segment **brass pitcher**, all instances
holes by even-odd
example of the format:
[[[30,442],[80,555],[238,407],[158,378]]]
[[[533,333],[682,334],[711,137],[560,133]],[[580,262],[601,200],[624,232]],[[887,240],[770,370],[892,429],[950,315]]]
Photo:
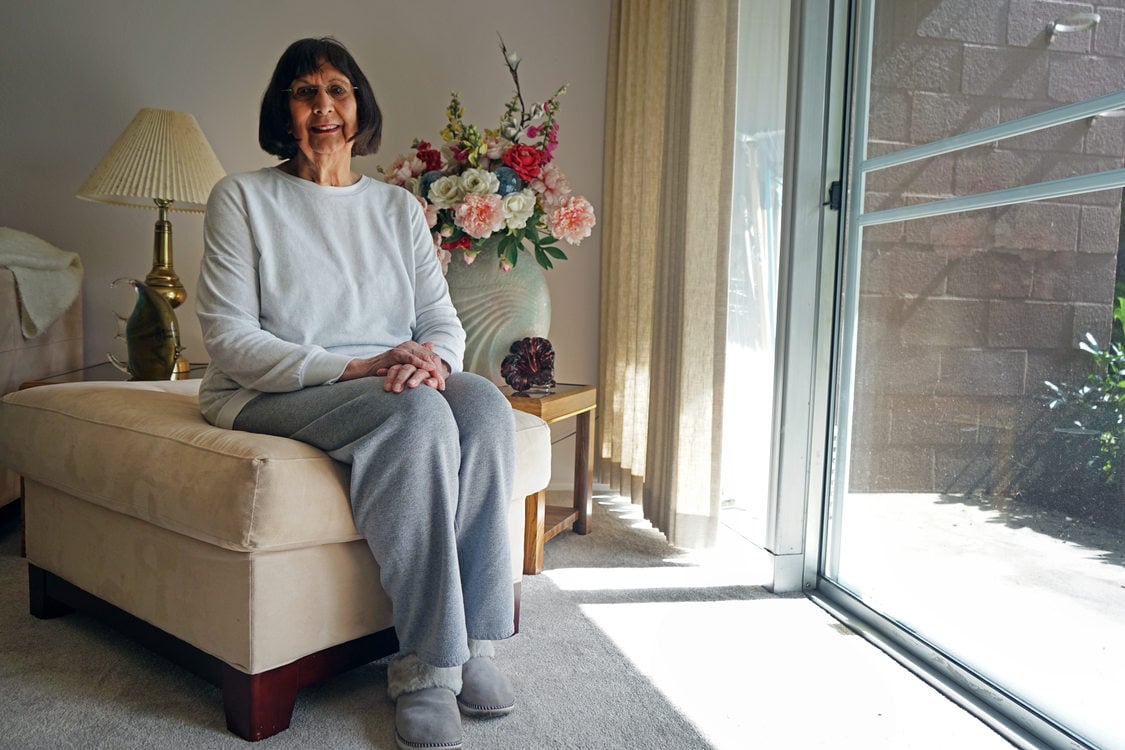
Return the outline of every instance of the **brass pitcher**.
[[[137,299],[131,314],[125,322],[125,336],[127,344],[128,364],[122,364],[112,353],[106,356],[115,367],[135,380],[167,380],[187,376],[181,363],[186,364],[180,356],[181,348],[177,320],[169,301],[153,288],[138,280],[122,278],[113,282],[112,287],[126,282],[133,285],[137,292]]]

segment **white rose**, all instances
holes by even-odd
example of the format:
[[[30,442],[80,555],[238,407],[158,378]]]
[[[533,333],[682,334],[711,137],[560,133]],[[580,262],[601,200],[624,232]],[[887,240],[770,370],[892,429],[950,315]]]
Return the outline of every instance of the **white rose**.
[[[526,189],[510,193],[502,199],[502,208],[506,224],[509,229],[520,229],[525,227],[527,221],[534,211],[536,204],[536,197],[532,191]]]
[[[496,193],[499,189],[499,180],[492,172],[477,168],[469,168],[464,171],[460,178],[461,188],[464,194],[474,193],[485,195]]]
[[[432,203],[440,208],[449,208],[453,206],[463,197],[463,193],[460,180],[455,176],[443,176],[432,183],[429,192],[429,199]]]

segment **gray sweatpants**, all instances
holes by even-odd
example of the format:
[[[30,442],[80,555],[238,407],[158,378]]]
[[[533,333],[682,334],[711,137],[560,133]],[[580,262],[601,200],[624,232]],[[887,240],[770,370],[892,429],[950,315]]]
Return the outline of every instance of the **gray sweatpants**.
[[[510,405],[491,381],[466,372],[448,377],[445,392],[424,385],[398,393],[383,392],[383,378],[369,377],[291,392],[262,394],[250,402],[235,419],[235,429],[290,437],[320,448],[337,460],[351,465],[350,498],[354,520],[380,567],[381,581],[393,604],[394,622],[402,653],[416,653],[421,661],[436,667],[458,666],[469,659],[468,640],[498,640],[512,635],[514,607],[506,511],[513,487],[514,423]]]

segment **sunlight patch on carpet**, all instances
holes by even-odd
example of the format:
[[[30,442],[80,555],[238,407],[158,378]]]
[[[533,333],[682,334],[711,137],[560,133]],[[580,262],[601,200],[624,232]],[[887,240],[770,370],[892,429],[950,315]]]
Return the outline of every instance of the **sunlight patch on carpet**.
[[[933,690],[862,639],[841,632],[832,618],[805,598],[767,598],[742,601],[583,604],[580,609],[648,680],[718,749],[790,747],[799,736],[801,749],[852,747],[935,750],[953,747],[998,748],[1010,746],[997,736],[980,745],[981,727],[977,720],[948,701],[934,701]],[[919,736],[918,726],[942,726],[941,736]]]
[[[754,580],[742,570],[718,567],[701,567],[679,564],[672,561],[665,566],[637,568],[633,567],[611,568],[565,568],[545,571],[542,575],[546,576],[560,589],[566,591],[628,591],[662,589],[693,589],[738,586],[756,586],[761,584],[761,580]]]

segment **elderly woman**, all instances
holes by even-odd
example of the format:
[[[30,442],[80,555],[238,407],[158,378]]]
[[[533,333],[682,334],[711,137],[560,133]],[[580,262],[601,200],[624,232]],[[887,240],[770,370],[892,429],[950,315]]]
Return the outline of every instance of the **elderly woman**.
[[[223,427],[289,437],[314,445],[350,467],[350,499],[355,523],[380,567],[382,584],[391,598],[401,653],[388,669],[388,694],[396,704],[396,737],[401,748],[461,748],[460,714],[493,717],[513,710],[512,688],[492,661],[493,642],[513,634],[513,605],[505,509],[512,488],[513,422],[510,406],[492,382],[461,370],[465,335],[451,302],[422,209],[410,192],[353,172],[351,157],[373,153],[380,142],[381,116],[371,86],[348,51],[333,39],[303,39],[292,44],[279,59],[260,106],[259,144],[282,161],[278,166],[227,177],[215,186],[208,204],[197,309],[211,363],[200,387],[201,410],[208,421]]]

